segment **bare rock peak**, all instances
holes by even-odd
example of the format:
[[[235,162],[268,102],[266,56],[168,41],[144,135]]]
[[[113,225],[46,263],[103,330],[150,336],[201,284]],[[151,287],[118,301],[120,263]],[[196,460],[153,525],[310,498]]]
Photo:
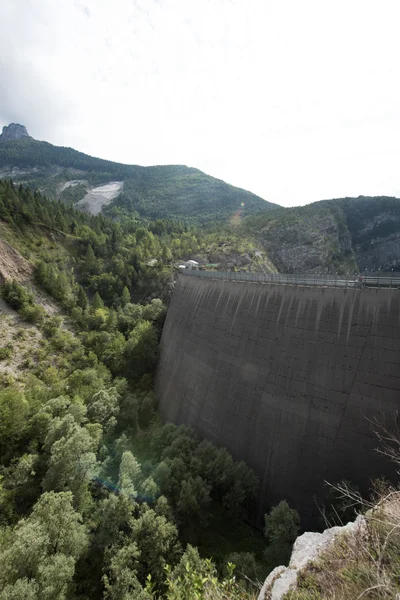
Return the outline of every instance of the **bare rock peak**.
[[[27,131],[25,126],[17,123],[12,123],[7,126],[4,126],[0,138],[5,141],[21,139],[26,137],[30,137]]]

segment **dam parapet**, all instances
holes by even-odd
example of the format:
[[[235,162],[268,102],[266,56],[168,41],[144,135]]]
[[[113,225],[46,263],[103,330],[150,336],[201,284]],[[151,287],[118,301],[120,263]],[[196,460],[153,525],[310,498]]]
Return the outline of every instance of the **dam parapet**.
[[[259,515],[284,498],[300,512],[304,526],[308,526],[319,512],[313,498],[320,496],[324,481],[335,482],[347,479],[366,491],[374,478],[395,476],[395,467],[375,451],[378,441],[371,427],[371,421],[385,419],[389,427],[400,405],[400,291],[371,287],[359,289],[351,286],[285,285],[275,282],[230,280],[200,275],[180,276],[175,287],[162,336],[156,384],[160,410],[164,420],[192,426],[200,436],[228,449],[236,459],[244,460],[258,475],[260,482]]]
[[[366,287],[379,287],[391,289],[400,289],[400,277],[397,273],[380,271],[375,273],[351,274],[316,274],[310,273],[304,274],[288,273],[264,273],[239,271],[235,272],[212,271],[187,269],[181,271],[182,275],[201,277],[211,279],[259,283],[274,283],[284,285],[295,285],[321,287],[340,287],[362,289]]]

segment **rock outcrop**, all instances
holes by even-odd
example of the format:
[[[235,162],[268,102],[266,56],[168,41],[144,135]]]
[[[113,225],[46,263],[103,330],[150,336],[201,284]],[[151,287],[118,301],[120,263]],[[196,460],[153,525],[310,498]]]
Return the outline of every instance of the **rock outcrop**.
[[[352,240],[342,211],[327,204],[321,203],[321,207],[316,208],[312,206],[281,213],[279,218],[269,220],[258,234],[261,243],[267,251],[269,257],[280,272],[297,273],[335,274],[339,269],[351,272],[358,271],[352,247]]]
[[[288,567],[282,566],[276,567],[269,575],[265,581],[257,600],[283,600],[284,597],[290,590],[295,588],[298,574],[303,569],[311,562],[317,560],[323,552],[327,550],[338,536],[344,534],[356,535],[362,533],[365,527],[366,522],[364,516],[359,516],[356,520],[342,527],[337,526],[326,530],[322,533],[312,532],[306,532],[297,538],[293,546],[290,562]]]
[[[2,133],[0,136],[0,141],[5,141],[16,140],[24,138],[28,138],[32,137],[28,133],[26,127],[20,124],[16,123],[12,123],[9,125],[3,127]]]

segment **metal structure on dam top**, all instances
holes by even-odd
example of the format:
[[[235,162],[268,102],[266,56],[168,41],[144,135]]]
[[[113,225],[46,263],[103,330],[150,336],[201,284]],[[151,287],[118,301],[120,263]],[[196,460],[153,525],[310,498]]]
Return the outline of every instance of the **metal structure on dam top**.
[[[393,289],[400,289],[400,276],[389,272],[381,272],[370,274],[339,275],[325,274],[321,275],[317,274],[286,274],[280,273],[274,274],[250,272],[237,272],[209,271],[189,269],[180,271],[184,275],[232,281],[262,283],[324,287],[345,288],[358,288],[373,287]]]

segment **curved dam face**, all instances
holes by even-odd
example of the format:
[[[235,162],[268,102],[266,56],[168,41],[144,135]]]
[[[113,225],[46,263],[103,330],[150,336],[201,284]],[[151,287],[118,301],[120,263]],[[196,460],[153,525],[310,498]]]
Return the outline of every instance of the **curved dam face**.
[[[235,458],[244,460],[260,478],[259,515],[284,498],[299,511],[305,526],[319,513],[313,498],[320,494],[325,480],[334,483],[346,478],[366,490],[374,478],[394,475],[395,467],[375,451],[379,441],[371,428],[371,419],[385,417],[387,425],[393,425],[393,415],[400,406],[400,292],[396,290],[319,288],[224,281],[180,276],[173,294],[162,336],[156,383],[161,414],[166,421],[193,426],[199,435],[227,448]]]

